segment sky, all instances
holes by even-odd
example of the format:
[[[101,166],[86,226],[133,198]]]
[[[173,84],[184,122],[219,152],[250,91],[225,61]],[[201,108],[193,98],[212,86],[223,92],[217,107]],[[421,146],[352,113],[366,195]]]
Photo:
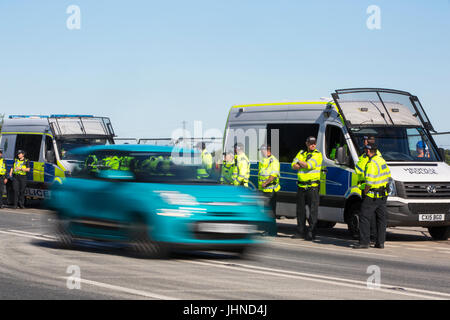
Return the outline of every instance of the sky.
[[[331,1],[269,0],[114,1],[110,0],[1,0],[0,8],[0,114],[91,114],[110,117],[118,137],[144,138],[168,137],[186,121],[186,128],[193,131],[194,121],[202,121],[202,130],[216,129],[223,131],[230,106],[236,104],[264,102],[315,100],[329,96],[336,88],[377,87],[405,90],[418,96],[437,132],[450,131],[450,0]],[[375,22],[373,11],[367,11],[373,4],[379,8],[378,29],[369,28],[367,22]],[[450,147],[450,135],[438,137],[438,144]],[[79,10],[79,16],[67,9],[74,4]]]

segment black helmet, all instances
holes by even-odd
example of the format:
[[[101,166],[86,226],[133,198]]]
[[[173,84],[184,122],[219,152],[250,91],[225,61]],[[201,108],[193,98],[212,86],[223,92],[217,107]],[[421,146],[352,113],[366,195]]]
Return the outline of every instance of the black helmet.
[[[25,151],[23,150],[18,150],[17,153],[18,156],[21,152],[25,157]]]

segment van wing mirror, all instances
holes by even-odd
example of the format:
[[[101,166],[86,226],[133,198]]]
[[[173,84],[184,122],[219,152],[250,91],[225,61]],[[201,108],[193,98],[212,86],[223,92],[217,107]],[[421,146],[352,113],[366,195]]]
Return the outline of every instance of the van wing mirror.
[[[56,162],[55,161],[55,154],[53,150],[48,150],[46,153],[46,161],[52,163]]]
[[[336,163],[340,165],[348,165],[348,161],[347,157],[345,153],[344,147],[340,146],[342,147],[338,147],[336,151]]]

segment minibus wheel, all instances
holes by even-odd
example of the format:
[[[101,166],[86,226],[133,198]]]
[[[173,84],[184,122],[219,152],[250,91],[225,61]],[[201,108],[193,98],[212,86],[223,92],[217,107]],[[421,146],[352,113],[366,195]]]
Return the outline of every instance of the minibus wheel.
[[[434,240],[448,240],[448,239],[450,236],[450,226],[440,226],[438,227],[428,227],[428,230],[430,234]]]
[[[356,202],[352,204],[351,205],[346,216],[346,221],[350,235],[353,239],[359,239],[359,223],[360,207],[360,203]]]

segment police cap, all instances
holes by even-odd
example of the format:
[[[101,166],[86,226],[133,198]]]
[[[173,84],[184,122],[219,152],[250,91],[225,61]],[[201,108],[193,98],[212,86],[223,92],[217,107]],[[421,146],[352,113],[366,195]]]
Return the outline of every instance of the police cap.
[[[371,150],[376,152],[378,149],[377,145],[374,143],[368,143],[365,147],[366,149]]]
[[[309,136],[306,140],[307,143],[312,144],[316,144],[316,142],[317,142],[315,137],[311,136]]]
[[[233,146],[238,150],[244,150],[244,145],[241,143],[237,143]]]

